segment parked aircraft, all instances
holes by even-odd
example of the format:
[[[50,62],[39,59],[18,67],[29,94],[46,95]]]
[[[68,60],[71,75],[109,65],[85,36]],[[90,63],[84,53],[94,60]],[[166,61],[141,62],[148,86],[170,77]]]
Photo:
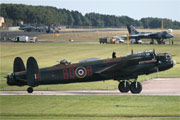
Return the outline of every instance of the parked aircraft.
[[[112,58],[108,59],[102,59],[94,58],[83,60],[78,63],[73,63],[73,64],[69,61],[65,59],[61,60],[59,64],[49,67],[39,69],[38,65],[34,57],[28,57],[26,69],[22,60],[20,57],[16,57],[14,61],[13,72],[7,75],[7,84],[10,85],[21,86],[28,85],[27,92],[32,94],[33,90],[33,87],[36,87],[40,85],[59,84],[77,83],[82,82],[91,82],[109,80],[116,80],[120,82],[118,87],[119,91],[124,93],[130,91],[133,93],[140,93],[142,89],[141,83],[137,81],[138,75],[147,75],[159,71],[163,71],[169,69],[173,67],[175,63],[172,59],[170,54],[166,53],[162,53],[158,54],[153,50],[146,51],[137,53],[132,53],[129,55],[122,57],[117,57],[114,51],[112,55]]]
[[[174,36],[172,33],[172,29],[169,29],[167,33],[167,31],[157,32],[138,32],[133,25],[131,25],[127,24],[127,28],[129,33],[129,39],[133,41],[134,39],[134,43],[138,44],[141,38],[142,39],[151,39],[152,41],[151,40],[150,44],[154,44],[154,39],[158,41],[156,42],[159,44],[165,44],[165,41],[163,40],[173,38]]]
[[[37,26],[27,25],[23,25],[19,23],[17,24],[20,26],[19,30],[24,30],[26,32],[39,32],[54,33],[59,33],[59,30],[62,30],[58,27],[52,26],[48,25],[50,26],[39,26],[35,25]]]

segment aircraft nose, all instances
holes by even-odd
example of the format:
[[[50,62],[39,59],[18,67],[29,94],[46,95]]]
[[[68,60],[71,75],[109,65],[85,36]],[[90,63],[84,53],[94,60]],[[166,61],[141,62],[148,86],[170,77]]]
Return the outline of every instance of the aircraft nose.
[[[177,65],[176,64],[176,61],[174,59],[172,62],[173,66]]]
[[[173,38],[174,36],[174,35],[169,33],[169,34],[166,35],[167,38]]]

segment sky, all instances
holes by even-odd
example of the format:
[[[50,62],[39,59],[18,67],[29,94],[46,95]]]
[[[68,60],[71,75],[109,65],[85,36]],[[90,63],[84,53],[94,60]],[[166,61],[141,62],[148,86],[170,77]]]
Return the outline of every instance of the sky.
[[[123,15],[128,16],[134,19],[138,20],[145,17],[150,17],[167,18],[173,20],[180,21],[180,0],[0,0],[0,3],[10,3],[19,4],[36,5],[49,6],[53,6],[59,8],[64,8],[70,10],[76,10],[83,14],[84,15],[87,13],[95,12],[96,13],[112,15],[121,16]]]

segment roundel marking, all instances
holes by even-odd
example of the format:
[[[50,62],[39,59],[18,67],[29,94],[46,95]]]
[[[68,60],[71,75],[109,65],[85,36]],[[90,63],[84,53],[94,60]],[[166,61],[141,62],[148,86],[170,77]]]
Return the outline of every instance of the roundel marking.
[[[87,75],[87,71],[85,67],[78,67],[77,69],[76,67],[75,73],[78,78],[83,78]]]

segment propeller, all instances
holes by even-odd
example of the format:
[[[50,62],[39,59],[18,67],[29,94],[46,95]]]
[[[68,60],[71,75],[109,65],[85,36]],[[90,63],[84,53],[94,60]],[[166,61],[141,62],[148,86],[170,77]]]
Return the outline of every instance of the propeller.
[[[157,78],[159,78],[159,70],[158,66],[159,62],[159,58],[158,58],[156,53],[154,49],[153,50],[153,54],[154,58],[156,61],[156,68],[155,68],[157,72]]]
[[[157,78],[159,78],[159,69],[160,68],[156,67],[157,73]]]
[[[153,56],[156,61],[157,65],[159,63],[159,59],[156,54],[155,50],[153,48]]]

